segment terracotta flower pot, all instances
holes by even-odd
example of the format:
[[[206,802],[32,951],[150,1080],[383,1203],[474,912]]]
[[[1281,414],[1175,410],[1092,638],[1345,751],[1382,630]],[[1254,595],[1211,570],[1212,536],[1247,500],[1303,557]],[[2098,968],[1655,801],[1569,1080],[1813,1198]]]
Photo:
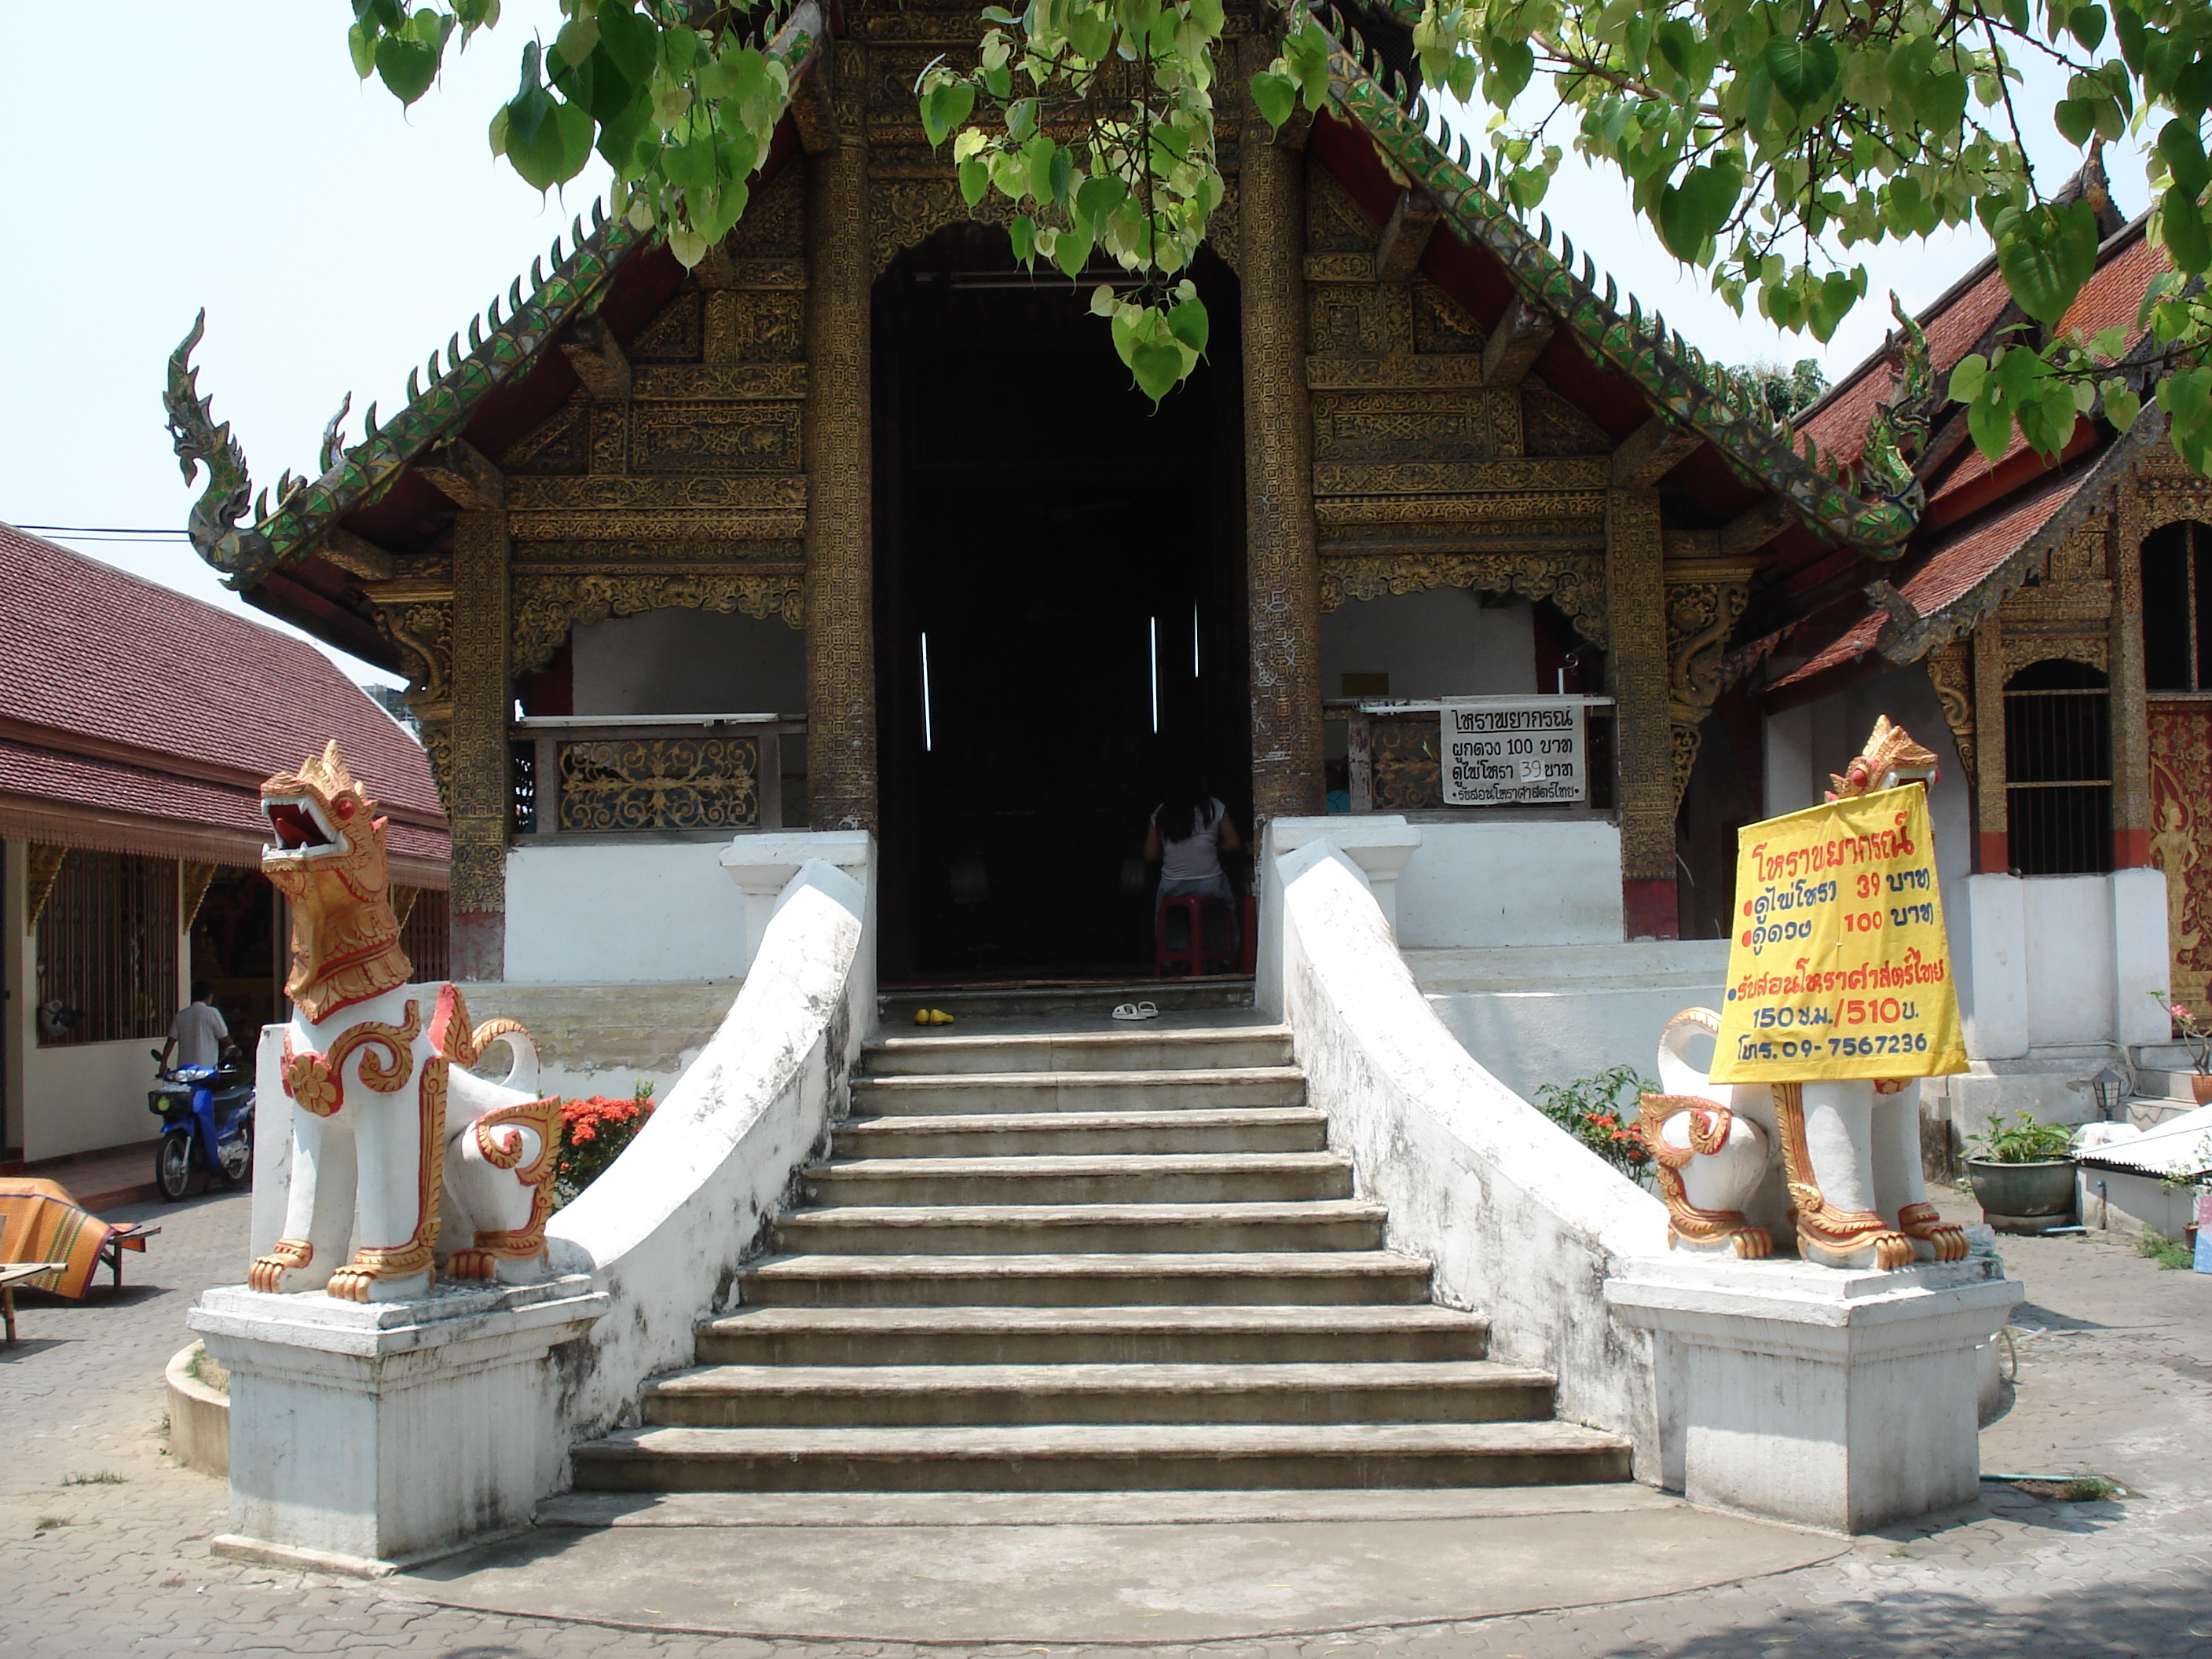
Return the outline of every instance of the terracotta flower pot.
[[[2075,1201],[2075,1166],[2071,1158],[2021,1163],[2002,1163],[1968,1159],[1966,1164],[1974,1195],[1986,1212],[2023,1218],[2071,1213]]]
[[[2212,1073],[2197,1072],[2191,1075],[2191,1093],[2196,1103],[2200,1105],[2212,1102]]]

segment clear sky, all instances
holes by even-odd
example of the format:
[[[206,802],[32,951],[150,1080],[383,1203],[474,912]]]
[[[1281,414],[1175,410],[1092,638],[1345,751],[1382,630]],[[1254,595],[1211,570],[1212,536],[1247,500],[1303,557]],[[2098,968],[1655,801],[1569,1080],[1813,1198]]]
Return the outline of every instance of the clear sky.
[[[356,81],[344,46],[348,8],[337,0],[112,0],[100,9],[98,76],[87,80],[85,22],[76,8],[11,4],[0,10],[0,152],[8,157],[18,251],[0,270],[0,296],[16,331],[9,396],[0,401],[0,518],[17,524],[176,529],[167,544],[53,538],[201,599],[239,605],[180,537],[191,501],[164,430],[160,398],[167,357],[204,304],[209,312],[199,382],[245,447],[258,490],[284,471],[313,471],[321,428],[349,390],[353,438],[372,399],[388,415],[404,404],[405,376],[547,249],[604,182],[596,167],[565,193],[540,198],[488,152],[484,124],[513,88],[521,46],[558,14],[553,0],[507,0],[504,22],[449,62],[443,82],[407,112],[377,84]],[[1819,358],[1832,377],[1878,347],[1887,320],[1886,304],[1863,305],[1828,348],[1735,316],[1685,276],[1626,205],[1626,188],[1570,161],[1545,210],[1599,263],[1709,355],[1728,362]],[[1868,252],[1874,300],[1893,286],[1911,307],[1930,301],[1985,251],[1978,234]],[[2045,122],[2030,133],[2031,149],[2054,186],[2077,159]],[[2138,211],[2147,198],[2138,155],[2107,158],[2123,210]],[[2047,109],[2050,92],[2031,79],[2027,106]],[[359,678],[392,678],[341,656]]]

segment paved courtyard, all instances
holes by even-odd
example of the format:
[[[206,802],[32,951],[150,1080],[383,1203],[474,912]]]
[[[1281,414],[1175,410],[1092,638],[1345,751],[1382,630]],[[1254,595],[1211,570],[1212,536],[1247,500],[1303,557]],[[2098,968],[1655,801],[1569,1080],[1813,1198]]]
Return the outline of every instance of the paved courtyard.
[[[2212,1277],[2160,1270],[2124,1245],[2076,1238],[2004,1241],[2006,1261],[2030,1292],[2016,1317],[2020,1373],[2010,1409],[1984,1433],[1984,1469],[2021,1474],[2100,1473],[2120,1483],[2125,1497],[2079,1505],[2042,1502],[1990,1483],[1978,1504],[1867,1538],[1819,1565],[1691,1592],[1561,1611],[1440,1625],[1419,1621],[1419,1585],[1407,1585],[1406,1620],[1315,1636],[1137,1650],[1245,1659],[1389,1653],[1408,1659],[1636,1655],[1680,1659],[1746,1656],[2212,1656]],[[162,1456],[161,1366],[185,1340],[182,1316],[200,1288],[242,1276],[248,1201],[234,1195],[118,1212],[159,1218],[166,1231],[146,1257],[128,1262],[124,1294],[97,1293],[82,1306],[38,1295],[22,1297],[22,1342],[0,1352],[0,1419],[9,1456],[0,1473],[0,1654],[31,1656],[392,1653],[469,1659],[611,1654],[707,1659],[805,1659],[945,1653],[902,1644],[754,1639],[502,1616],[430,1605],[398,1589],[212,1559],[205,1540],[225,1524],[224,1488]],[[1026,1644],[963,1650],[1001,1654],[1130,1652],[1132,1647]],[[1592,1573],[1604,1570],[1602,1537],[1591,1538]]]

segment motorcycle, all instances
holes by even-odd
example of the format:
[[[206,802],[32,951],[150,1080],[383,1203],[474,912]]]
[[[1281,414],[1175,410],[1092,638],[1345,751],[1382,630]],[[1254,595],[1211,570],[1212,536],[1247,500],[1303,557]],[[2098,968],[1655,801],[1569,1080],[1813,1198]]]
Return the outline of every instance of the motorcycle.
[[[235,1064],[162,1069],[161,1051],[151,1051],[160,1083],[148,1093],[149,1109],[163,1119],[155,1160],[155,1182],[162,1198],[173,1202],[185,1198],[195,1162],[201,1165],[212,1181],[233,1188],[248,1184],[252,1175],[256,1091],[252,1080]]]

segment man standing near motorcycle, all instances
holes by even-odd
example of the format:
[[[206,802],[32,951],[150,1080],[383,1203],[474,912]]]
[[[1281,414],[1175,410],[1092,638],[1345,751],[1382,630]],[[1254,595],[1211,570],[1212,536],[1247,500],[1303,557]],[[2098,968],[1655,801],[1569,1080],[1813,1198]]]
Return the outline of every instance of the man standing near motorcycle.
[[[191,1003],[178,1013],[160,1058],[161,1067],[167,1072],[172,1053],[176,1052],[179,1066],[216,1068],[221,1062],[230,1036],[221,1012],[214,1006],[214,986],[203,979],[193,983]]]

